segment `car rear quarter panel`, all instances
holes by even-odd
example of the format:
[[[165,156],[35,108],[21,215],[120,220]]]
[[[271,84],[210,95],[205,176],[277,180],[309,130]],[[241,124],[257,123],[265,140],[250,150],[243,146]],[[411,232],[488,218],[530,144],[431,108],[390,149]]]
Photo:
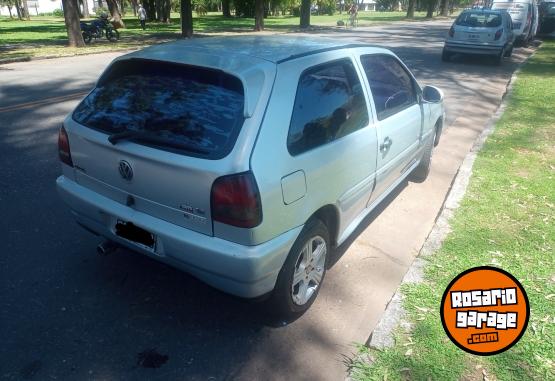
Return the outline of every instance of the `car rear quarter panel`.
[[[346,162],[343,153],[366,146],[371,142],[375,143],[375,134],[371,109],[369,109],[369,127],[364,128],[335,141],[295,156],[289,153],[286,142],[299,79],[305,69],[323,63],[343,58],[350,58],[358,69],[351,50],[336,50],[284,62],[278,65],[276,80],[270,102],[251,159],[251,167],[256,178],[261,195],[263,210],[263,222],[259,227],[252,229],[253,241],[263,242],[288,230],[303,224],[321,207],[331,204],[336,210],[340,218],[340,231],[356,216],[347,216],[345,211],[358,209],[354,204],[361,203],[359,210],[363,208],[370,194],[374,179],[374,172],[365,173],[366,178],[361,178],[361,166],[366,164],[362,160]],[[289,179],[290,174],[295,180],[295,184],[299,185],[299,170],[305,177],[306,194],[301,197],[296,193],[294,202],[284,203],[283,183]],[[363,90],[369,107],[367,90],[363,85]],[[363,147],[369,150],[377,150],[377,146],[373,147]]]

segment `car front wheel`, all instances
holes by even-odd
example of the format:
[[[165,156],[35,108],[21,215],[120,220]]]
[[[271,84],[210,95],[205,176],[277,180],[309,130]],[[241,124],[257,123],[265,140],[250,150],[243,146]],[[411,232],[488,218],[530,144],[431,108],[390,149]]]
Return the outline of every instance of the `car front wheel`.
[[[285,263],[280,271],[271,300],[272,307],[281,318],[296,318],[309,309],[316,298],[325,276],[327,260],[330,248],[329,241],[329,235],[326,225],[318,219],[312,219],[307,223],[291,249]]]

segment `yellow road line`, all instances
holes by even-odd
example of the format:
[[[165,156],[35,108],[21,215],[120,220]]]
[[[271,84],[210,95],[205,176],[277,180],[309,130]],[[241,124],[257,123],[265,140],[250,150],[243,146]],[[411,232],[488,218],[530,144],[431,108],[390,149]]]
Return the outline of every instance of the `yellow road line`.
[[[88,91],[84,92],[74,93],[62,96],[48,98],[40,100],[23,103],[16,105],[8,106],[4,107],[0,107],[0,113],[14,111],[36,107],[54,103],[62,102],[65,101],[84,96],[84,95],[88,94]]]

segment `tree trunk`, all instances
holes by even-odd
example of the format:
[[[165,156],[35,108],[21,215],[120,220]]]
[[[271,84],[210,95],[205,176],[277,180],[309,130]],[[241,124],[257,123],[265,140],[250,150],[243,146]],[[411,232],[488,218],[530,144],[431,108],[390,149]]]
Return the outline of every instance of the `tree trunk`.
[[[428,0],[427,7],[427,11],[426,18],[433,18],[433,15],[436,4],[436,0]]]
[[[17,14],[19,20],[22,20],[23,18],[22,16],[21,5],[18,0],[15,1],[15,6]]]
[[[310,26],[310,14],[311,0],[301,0],[300,17],[300,27],[302,28],[306,28]]]
[[[231,17],[230,8],[230,0],[222,0],[222,12],[224,17],[229,18]]]
[[[165,0],[164,2],[165,6],[164,13],[164,22],[167,23],[171,23],[171,0]]]
[[[78,5],[77,0],[62,0],[65,22],[68,38],[68,46],[73,47],[84,47],[85,45],[82,35],[80,27],[80,23],[78,11]]]
[[[163,20],[163,0],[157,0],[155,1],[157,20],[158,22],[162,22]]]
[[[13,18],[12,12],[11,8],[13,7],[11,5],[7,5],[8,10],[9,12],[10,18]]]
[[[155,1],[153,0],[147,0],[144,5],[147,13],[147,17],[148,21],[155,21],[156,19],[156,12]]]
[[[180,7],[181,20],[182,36],[187,38],[191,38],[193,34],[192,11],[191,0],[181,0],[181,9]]]
[[[85,18],[89,18],[90,16],[88,4],[88,1],[86,0],[82,0],[83,8],[83,15]]]
[[[29,10],[28,7],[27,0],[22,0],[23,8],[23,15],[25,19],[30,20]]]
[[[408,0],[407,13],[407,18],[414,18],[415,6],[415,1],[417,0]]]
[[[112,19],[113,24],[116,29],[122,28],[126,28],[125,27],[123,20],[122,21],[120,10],[118,9],[118,5],[117,0],[107,0],[108,9],[109,9]]]
[[[264,30],[264,0],[255,0],[255,25],[254,30],[256,31],[260,31]]]
[[[440,11],[440,15],[443,16],[448,16],[449,8],[449,0],[441,0]]]

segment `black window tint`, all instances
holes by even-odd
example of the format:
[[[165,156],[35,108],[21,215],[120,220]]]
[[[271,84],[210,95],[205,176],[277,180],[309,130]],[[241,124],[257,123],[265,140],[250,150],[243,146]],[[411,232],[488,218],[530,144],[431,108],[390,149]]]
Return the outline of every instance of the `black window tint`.
[[[460,26],[475,27],[497,27],[501,26],[502,18],[500,14],[477,11],[465,11],[456,19],[455,24]]]
[[[84,125],[110,134],[121,133],[138,133],[147,135],[150,139],[136,139],[137,143],[154,145],[158,148],[190,155],[215,159],[223,157],[231,151],[243,122],[244,99],[242,83],[239,79],[219,71],[196,67],[153,61],[132,59],[124,61],[116,62],[100,80],[97,86],[76,109],[73,115],[74,120]]]
[[[289,151],[293,156],[340,138],[368,125],[368,112],[360,81],[351,60],[345,59],[322,65],[309,69],[302,74],[298,85],[287,142]]]
[[[378,120],[382,120],[416,103],[417,101],[417,96],[414,84],[412,78],[394,57],[385,55],[367,55],[360,58],[367,77],[375,104]]]

